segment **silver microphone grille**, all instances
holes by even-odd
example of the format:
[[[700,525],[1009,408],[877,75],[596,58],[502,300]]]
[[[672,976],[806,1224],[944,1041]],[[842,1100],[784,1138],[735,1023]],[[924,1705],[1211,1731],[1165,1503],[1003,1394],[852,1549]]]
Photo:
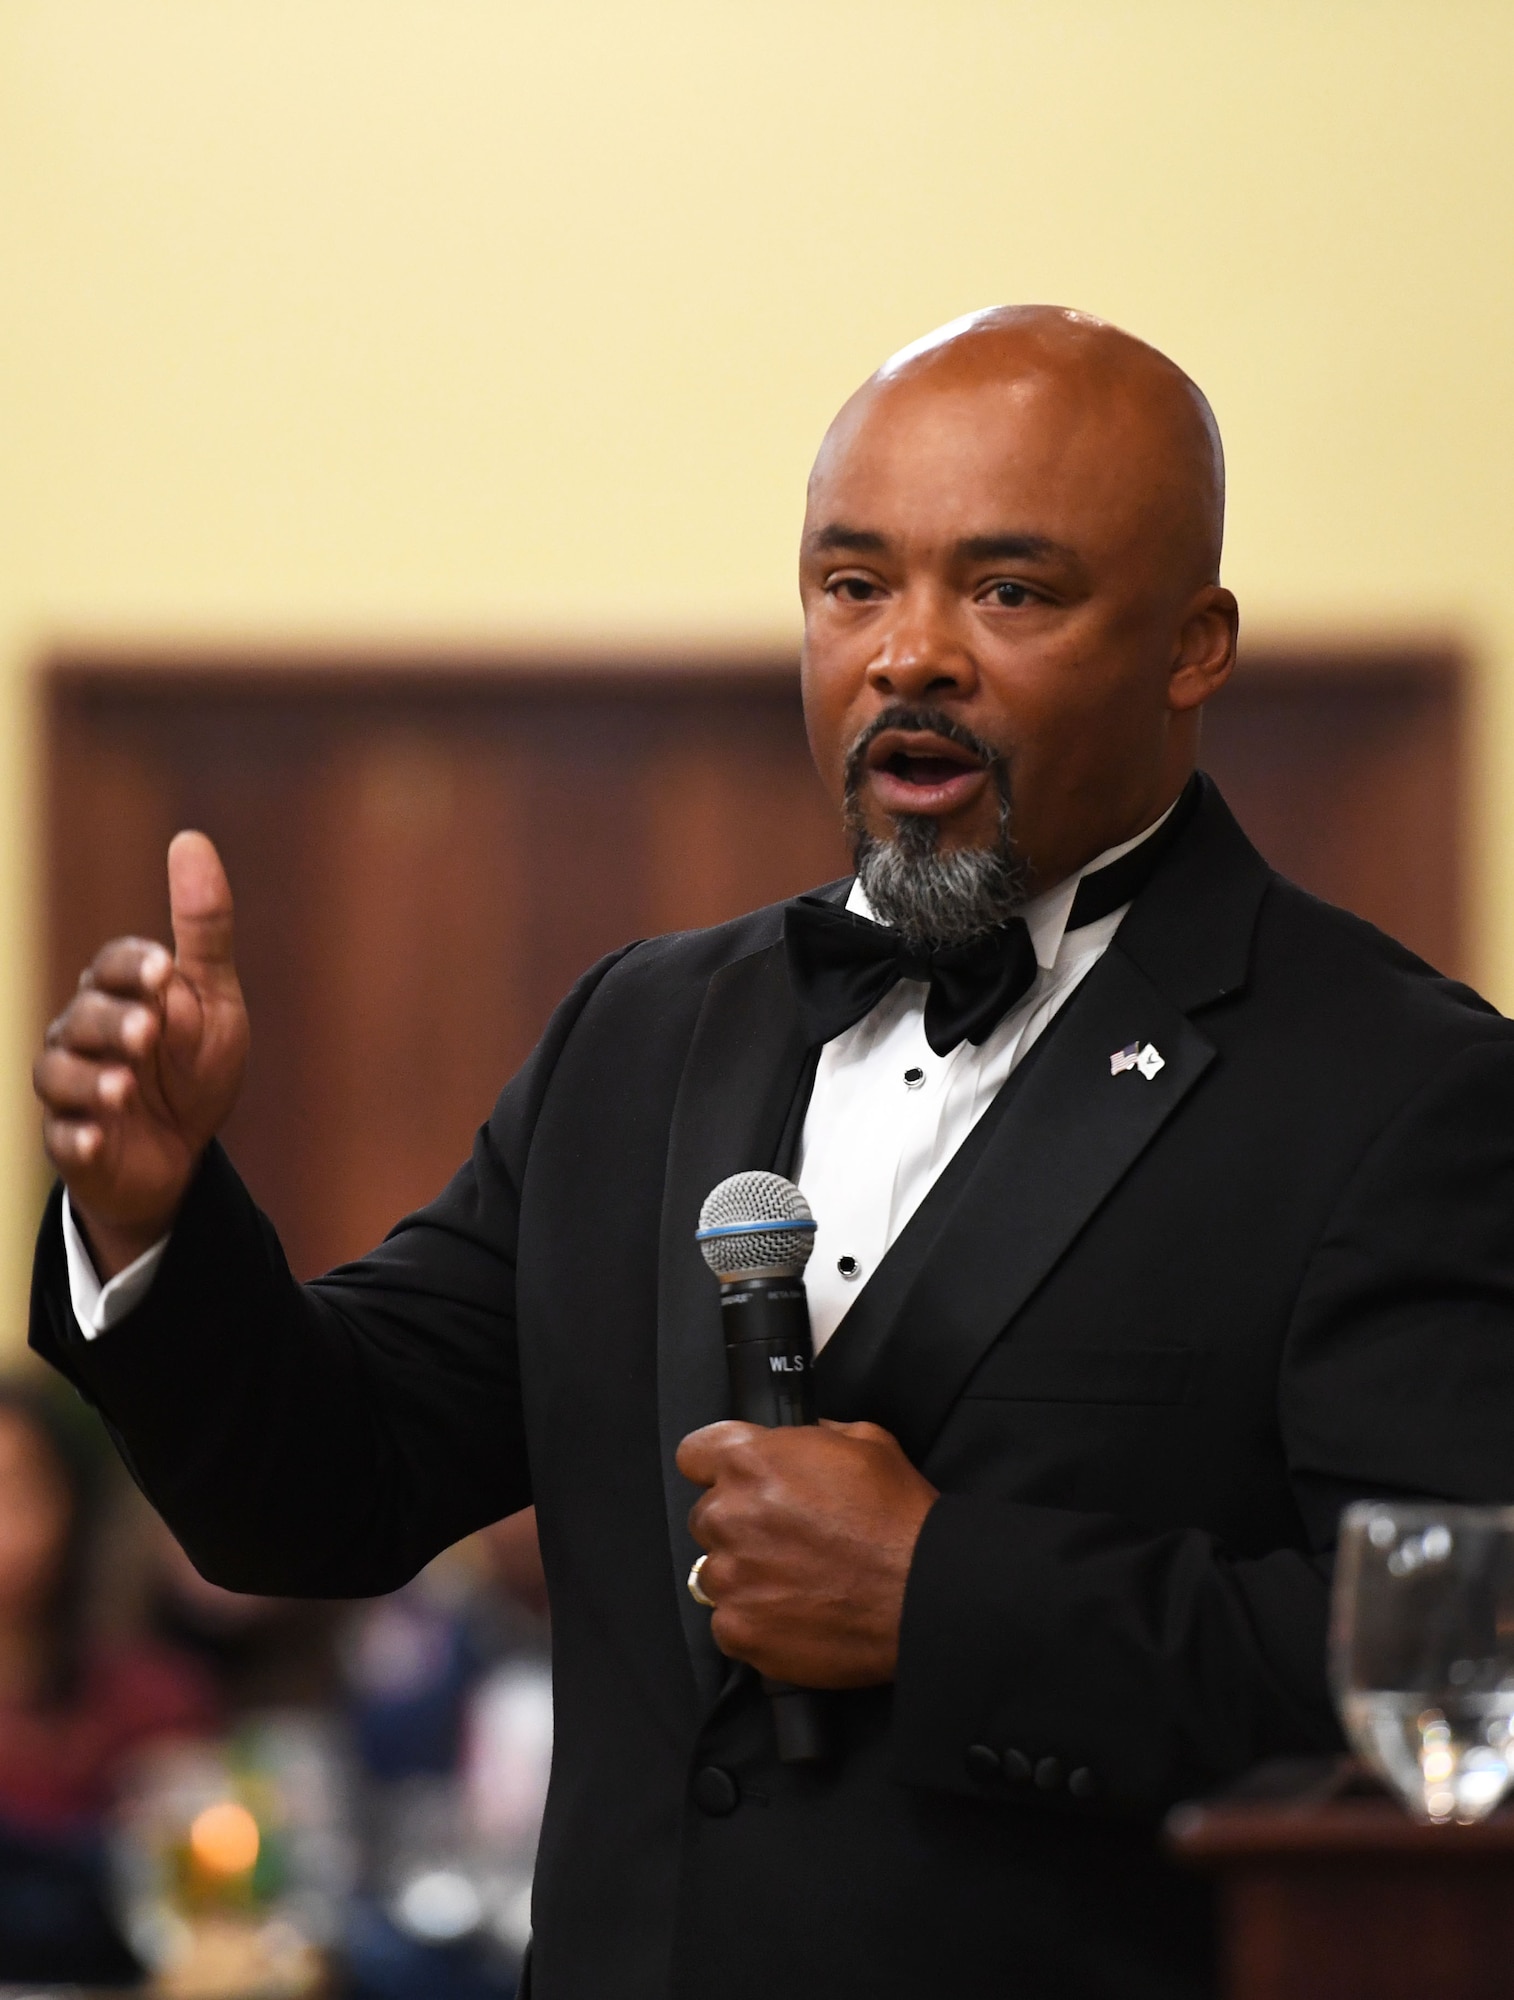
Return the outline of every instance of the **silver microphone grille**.
[[[710,1269],[722,1279],[772,1273],[798,1276],[810,1258],[816,1224],[800,1188],[779,1175],[749,1170],[729,1177],[712,1190],[701,1208],[696,1240]]]

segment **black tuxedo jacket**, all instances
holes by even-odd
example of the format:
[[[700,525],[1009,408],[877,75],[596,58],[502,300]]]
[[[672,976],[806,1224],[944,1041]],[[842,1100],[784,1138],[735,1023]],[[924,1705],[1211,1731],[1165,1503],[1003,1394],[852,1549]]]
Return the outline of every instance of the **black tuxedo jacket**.
[[[39,1239],[32,1340],[105,1411],[139,1480],[207,1575],[235,1589],[326,1595],[385,1592],[464,1532],[534,1500],[553,1602],[558,1743],[536,1894],[535,2000],[845,2000],[1192,1996],[1210,1989],[1205,1892],[1162,1858],[1159,1815],[1269,1755],[1337,1744],[1323,1668],[1328,1572],[1339,1509],[1357,1495],[1514,1501],[1514,1026],[1375,931],[1271,875],[1211,787],[1101,960],[1006,1087],[856,1301],[816,1366],[823,1412],[887,1425],[943,1495],[927,1519],[910,1579],[896,1685],[830,1698],[840,1755],[818,1772],[779,1766],[753,1677],[721,1660],[683,1582],[694,1553],[674,1451],[683,1435],[728,1410],[716,1290],[692,1242],[700,1200],[722,1176],[785,1157],[808,1072],[781,948],[781,909],[635,946],[596,966],[567,999],[446,1191],[362,1261],[302,1288],[222,1152],[208,1152],[147,1301],[109,1335],[86,1345],[71,1318],[56,1197]],[[1159,1050],[1160,1070],[1110,1069],[1132,1041]]]

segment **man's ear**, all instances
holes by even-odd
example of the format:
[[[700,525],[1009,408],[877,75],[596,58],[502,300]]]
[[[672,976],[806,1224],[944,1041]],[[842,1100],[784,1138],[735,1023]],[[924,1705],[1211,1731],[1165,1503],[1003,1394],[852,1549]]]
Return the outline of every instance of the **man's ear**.
[[[1168,706],[1179,713],[1199,708],[1227,682],[1234,668],[1239,618],[1237,603],[1232,593],[1219,585],[1207,585],[1195,595],[1183,616],[1168,686]]]

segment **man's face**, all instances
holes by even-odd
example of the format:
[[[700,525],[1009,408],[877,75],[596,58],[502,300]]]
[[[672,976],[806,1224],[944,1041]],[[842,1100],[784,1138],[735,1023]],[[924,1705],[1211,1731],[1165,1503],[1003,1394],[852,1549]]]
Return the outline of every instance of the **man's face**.
[[[1171,802],[1193,762],[1195,708],[1227,672],[1234,602],[1186,572],[1162,454],[1164,429],[1135,401],[1109,389],[1093,396],[1042,374],[985,381],[907,378],[865,391],[835,425],[812,480],[801,554],[806,718],[817,766],[838,802],[846,790],[848,754],[894,708],[932,709],[959,727],[957,742],[928,730],[885,727],[854,761],[854,814],[874,840],[893,838],[903,817],[935,821],[938,850],[990,847],[999,837],[1006,785],[1015,847],[1029,866],[1031,889],[1057,881],[1105,847],[1138,832]],[[961,737],[993,747],[995,769]],[[1209,664],[1196,681],[1187,661],[1201,652]],[[1226,632],[1190,630],[1194,616]],[[1223,673],[1212,669],[1216,643],[1225,654]]]

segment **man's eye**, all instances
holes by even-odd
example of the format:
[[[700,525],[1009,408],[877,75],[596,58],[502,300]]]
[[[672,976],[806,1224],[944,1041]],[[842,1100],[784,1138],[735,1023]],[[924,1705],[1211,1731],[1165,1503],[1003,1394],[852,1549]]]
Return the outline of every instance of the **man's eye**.
[[[1014,609],[1033,601],[1033,593],[1021,583],[1009,581],[1000,581],[989,587],[992,600],[999,608]]]
[[[834,579],[828,587],[832,593],[848,601],[858,603],[870,601],[876,593],[877,586],[867,578],[851,576]]]

